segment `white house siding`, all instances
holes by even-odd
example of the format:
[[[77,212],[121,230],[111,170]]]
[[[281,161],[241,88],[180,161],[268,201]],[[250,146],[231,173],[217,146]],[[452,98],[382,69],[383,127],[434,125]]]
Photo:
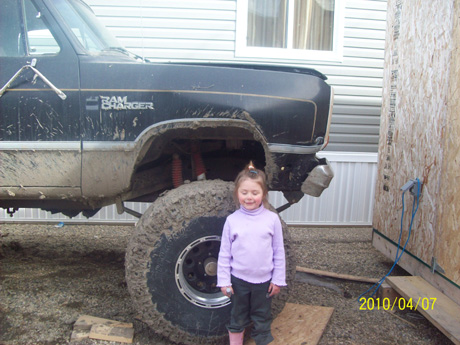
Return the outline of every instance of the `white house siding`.
[[[236,36],[237,4],[236,0],[137,0],[130,1],[120,0],[86,0],[107,27],[115,34],[123,45],[133,52],[157,62],[207,62],[264,63],[310,67],[318,70],[326,75],[335,92],[334,108],[330,142],[327,151],[377,152],[378,148],[382,85],[387,0],[344,0],[343,57],[341,62],[330,62],[295,60],[242,58],[235,56]]]
[[[374,195],[375,182],[377,171],[377,153],[351,153],[325,152],[319,155],[328,159],[336,175],[329,186],[319,198],[305,196],[299,203],[280,213],[283,220],[290,225],[329,226],[371,226]],[[71,224],[80,223],[107,223],[134,224],[138,219],[127,214],[118,215],[116,208],[113,204],[102,209],[89,220],[81,215],[71,219],[61,214],[56,214],[36,209],[20,209],[11,217],[7,214],[6,210],[0,209],[0,222],[46,222]],[[285,204],[285,200],[281,192],[270,192],[269,199],[273,206],[277,208]],[[149,207],[149,203],[126,203],[126,207],[142,213]]]

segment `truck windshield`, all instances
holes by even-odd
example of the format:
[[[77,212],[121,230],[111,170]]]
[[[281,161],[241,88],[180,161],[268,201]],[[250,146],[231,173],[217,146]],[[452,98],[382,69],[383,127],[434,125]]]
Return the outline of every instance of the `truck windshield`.
[[[90,52],[95,53],[114,48],[122,49],[122,47],[112,35],[99,21],[91,9],[86,4],[79,0],[55,0],[53,3],[63,18],[65,23],[67,24],[85,49]]]

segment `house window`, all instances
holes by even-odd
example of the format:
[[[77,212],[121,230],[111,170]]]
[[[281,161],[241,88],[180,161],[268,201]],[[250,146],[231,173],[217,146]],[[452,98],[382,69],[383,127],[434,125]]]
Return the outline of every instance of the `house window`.
[[[341,49],[343,33],[340,5],[344,1],[338,0],[239,0],[237,11],[237,46],[236,53],[238,57],[273,58],[278,59],[339,60],[341,56]]]

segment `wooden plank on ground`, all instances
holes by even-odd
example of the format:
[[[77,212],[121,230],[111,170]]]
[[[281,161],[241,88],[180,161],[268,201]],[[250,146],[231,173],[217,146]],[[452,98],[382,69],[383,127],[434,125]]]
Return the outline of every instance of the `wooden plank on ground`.
[[[73,330],[90,330],[93,325],[97,324],[101,324],[109,326],[115,326],[120,327],[133,328],[133,324],[131,323],[125,323],[118,321],[101,318],[96,317],[88,315],[81,315],[74,324]]]
[[[456,344],[460,345],[460,306],[426,281],[422,277],[416,276],[410,276],[398,277],[395,276],[385,279],[400,295],[406,299],[406,303],[411,301],[414,309],[417,305],[417,310],[450,339]]]
[[[275,339],[270,345],[317,345],[328,323],[333,312],[334,308],[286,303],[284,309],[272,323],[272,334]],[[248,339],[244,345],[254,345],[255,343],[253,339]]]
[[[132,343],[134,335],[134,329],[126,327],[110,326],[102,324],[96,324],[91,327],[91,330],[89,336],[90,339],[96,339],[109,341],[113,341],[127,343]]]
[[[90,329],[86,330],[87,329],[80,329],[78,330],[73,330],[71,334],[70,341],[71,342],[80,342],[84,340],[89,338]]]
[[[306,273],[323,276],[333,278],[345,280],[355,281],[360,282],[373,284],[378,282],[380,280],[376,278],[371,278],[352,275],[335,273],[326,271],[296,266],[296,271]]]

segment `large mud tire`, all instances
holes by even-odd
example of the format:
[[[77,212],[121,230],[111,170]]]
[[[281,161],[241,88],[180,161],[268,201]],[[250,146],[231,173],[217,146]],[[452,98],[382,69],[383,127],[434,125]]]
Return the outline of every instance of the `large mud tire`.
[[[126,279],[135,309],[140,315],[143,321],[158,333],[177,343],[184,344],[226,344],[227,333],[225,325],[229,318],[230,304],[211,280],[216,277],[204,277],[203,255],[216,256],[220,245],[220,238],[225,218],[235,210],[232,197],[233,183],[215,180],[190,183],[170,191],[156,200],[144,214],[138,223],[128,245],[126,256]],[[294,280],[295,267],[289,247],[289,237],[286,226],[283,222],[288,268],[288,284]],[[283,308],[288,296],[287,289],[283,289],[281,294],[273,300],[273,315],[277,315]],[[199,279],[194,278],[201,274]]]

